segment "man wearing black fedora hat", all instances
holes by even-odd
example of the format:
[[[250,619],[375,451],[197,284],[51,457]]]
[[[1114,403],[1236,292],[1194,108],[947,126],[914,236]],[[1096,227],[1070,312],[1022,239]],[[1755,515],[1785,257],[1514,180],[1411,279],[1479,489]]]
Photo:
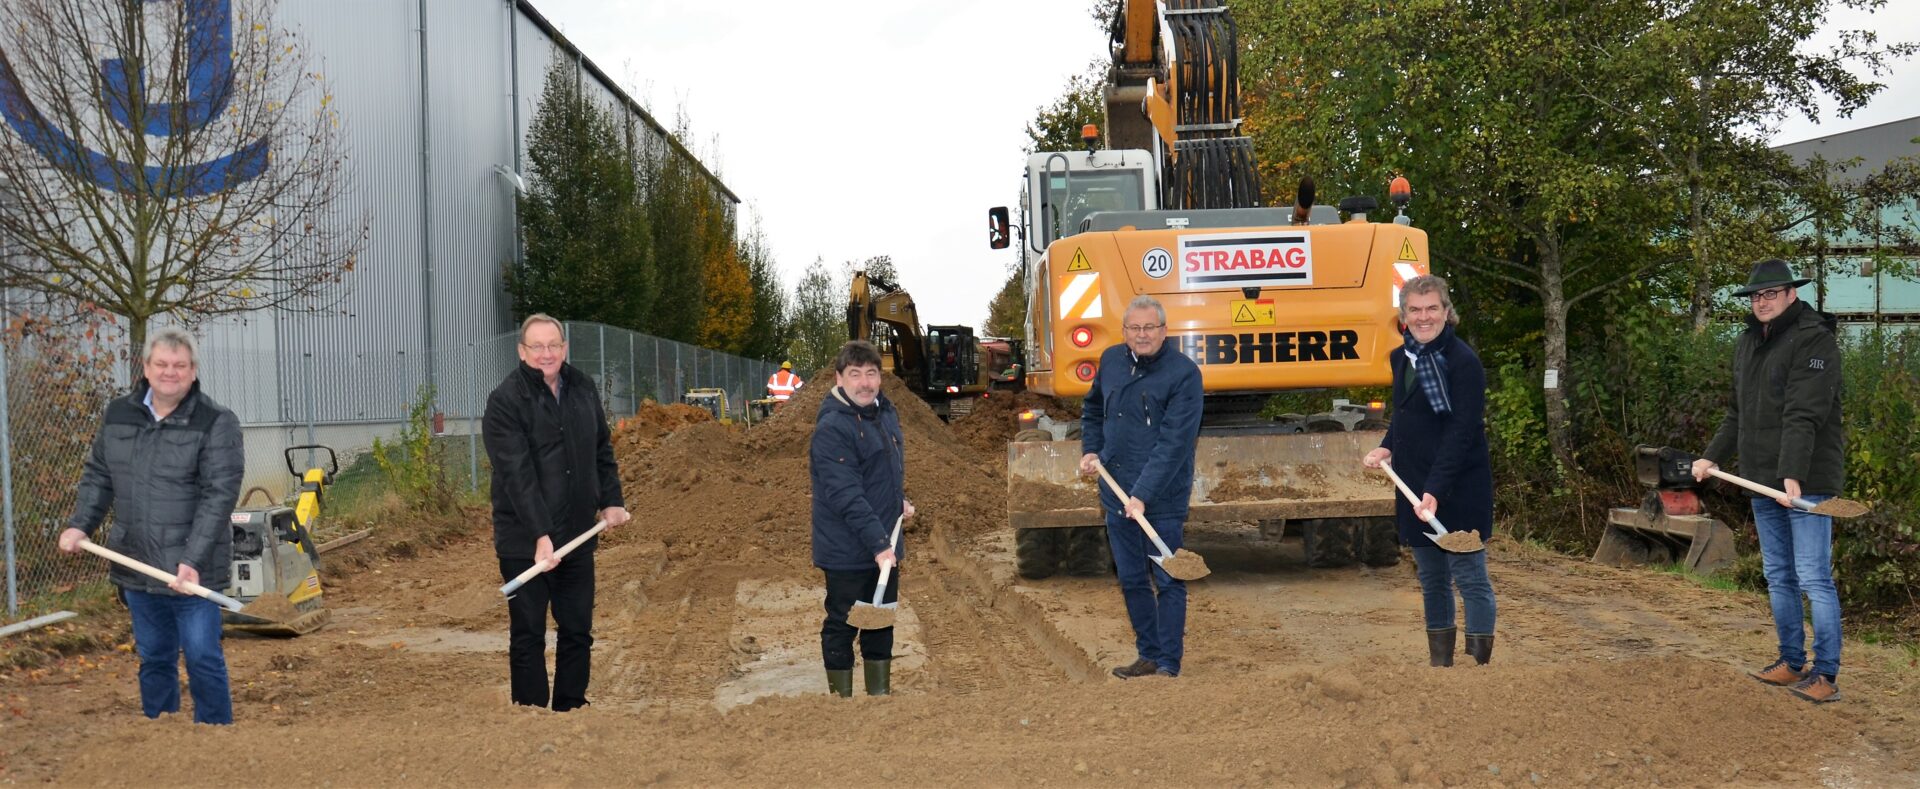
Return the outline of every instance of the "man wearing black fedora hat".
[[[1844,428],[1841,415],[1842,372],[1834,316],[1816,310],[1797,297],[1796,288],[1811,281],[1795,277],[1789,264],[1779,258],[1757,262],[1746,284],[1733,293],[1748,299],[1752,310],[1734,352],[1734,396],[1718,431],[1693,469],[1696,479],[1705,480],[1710,469],[1738,454],[1741,476],[1784,490],[1787,497],[1751,499],[1779,644],[1778,660],[1750,676],[1768,684],[1790,687],[1796,696],[1818,703],[1838,700],[1837,678],[1841,649],[1840,606],[1831,571],[1832,518],[1791,507],[1796,496],[1816,503],[1841,494],[1844,483]],[[1808,666],[1802,594],[1812,608],[1813,662]]]

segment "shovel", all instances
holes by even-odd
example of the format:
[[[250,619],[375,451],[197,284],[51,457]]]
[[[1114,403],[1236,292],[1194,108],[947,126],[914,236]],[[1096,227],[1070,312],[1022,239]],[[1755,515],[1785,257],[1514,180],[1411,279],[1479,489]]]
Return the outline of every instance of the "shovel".
[[[87,539],[81,539],[78,544],[82,549],[133,570],[171,585],[177,581],[177,576],[97,544]],[[180,584],[187,592],[214,602],[230,611],[239,612],[245,606],[237,600],[195,583],[188,582]]]
[[[1841,518],[1852,518],[1864,515],[1871,511],[1867,505],[1847,499],[1833,498],[1816,504],[1803,498],[1795,498],[1791,500],[1794,507],[1811,513]],[[1786,498],[1785,492],[1730,474],[1715,467],[1708,470],[1710,475],[1763,495],[1773,499]]]
[[[1486,550],[1475,535],[1471,543],[1474,547],[1458,544],[1466,542],[1465,537],[1454,540],[1456,544],[1450,547],[1446,538],[1452,534],[1441,522],[1436,513],[1425,518],[1426,522],[1433,528],[1432,532],[1422,532],[1440,548],[1451,553],[1470,554]],[[1380,466],[1392,480],[1395,485],[1415,509],[1416,516],[1421,502],[1391,467],[1390,462],[1382,461]],[[1473,535],[1472,531],[1459,534]]]
[[[1143,514],[1133,517],[1160,554],[1149,557],[1173,578],[1185,581],[1197,580],[1211,573],[1200,555],[1184,548],[1177,551],[1170,550]],[[1113,490],[1123,506],[1130,497],[1097,459],[1093,464],[1100,476]]]
[[[894,627],[899,602],[881,603],[894,562],[880,564],[879,578],[872,602],[856,601],[847,618],[847,623],[861,630],[875,630]],[[890,549],[897,550],[902,524],[905,518],[904,513],[896,521],[890,541]]]
[[[555,564],[586,541],[603,531],[608,525],[605,520],[600,520],[590,529],[562,546],[553,553],[552,558]],[[548,570],[539,563],[537,563],[500,587],[500,592],[509,599],[517,589],[536,576]]]

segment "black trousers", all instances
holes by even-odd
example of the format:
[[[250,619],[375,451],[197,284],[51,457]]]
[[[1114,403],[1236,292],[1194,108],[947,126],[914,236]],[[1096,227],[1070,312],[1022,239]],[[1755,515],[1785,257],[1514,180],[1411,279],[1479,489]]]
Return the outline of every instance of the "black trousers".
[[[847,624],[847,615],[856,601],[872,603],[879,572],[878,566],[870,570],[854,571],[824,570],[826,589],[825,603],[826,615],[821,632],[821,640],[824,666],[828,670],[851,670],[854,666],[853,642],[858,635],[862,660],[890,660],[895,630],[891,627],[878,630],[860,630]],[[897,567],[890,575],[881,603],[898,602],[900,573]]]
[[[563,712],[587,705],[586,692],[590,679],[590,652],[593,642],[592,627],[595,586],[594,553],[591,549],[572,552],[553,570],[536,576],[518,589],[508,603],[510,618],[509,655],[512,703],[548,707],[549,691],[545,657],[545,635],[549,608],[557,629],[556,660],[551,694],[552,710]],[[532,558],[499,558],[503,580],[510,580],[534,565]]]

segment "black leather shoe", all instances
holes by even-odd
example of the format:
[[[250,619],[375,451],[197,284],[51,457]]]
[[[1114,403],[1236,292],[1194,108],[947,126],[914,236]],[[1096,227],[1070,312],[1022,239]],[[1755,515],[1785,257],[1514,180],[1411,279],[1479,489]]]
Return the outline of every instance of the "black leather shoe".
[[[1124,680],[1154,674],[1158,669],[1157,664],[1152,661],[1142,658],[1129,665],[1113,668],[1111,674]]]

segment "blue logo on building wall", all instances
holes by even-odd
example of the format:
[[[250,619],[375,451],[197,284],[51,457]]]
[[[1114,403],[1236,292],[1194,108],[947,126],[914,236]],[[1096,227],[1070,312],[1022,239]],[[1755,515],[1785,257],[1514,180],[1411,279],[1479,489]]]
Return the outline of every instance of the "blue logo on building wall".
[[[269,145],[266,139],[256,140],[227,155],[208,162],[160,167],[125,162],[97,152],[48,121],[30,99],[4,52],[0,52],[0,111],[9,126],[51,163],[116,191],[168,198],[195,198],[217,193],[263,174],[268,162]],[[149,103],[144,95],[144,73],[135,62],[110,58],[100,63],[107,113],[122,127],[151,136],[173,136],[201,129],[224,112],[233,92],[232,27],[231,0],[143,0],[148,3],[183,2],[187,5],[187,95],[184,102]],[[141,128],[134,128],[136,115],[144,120]]]

